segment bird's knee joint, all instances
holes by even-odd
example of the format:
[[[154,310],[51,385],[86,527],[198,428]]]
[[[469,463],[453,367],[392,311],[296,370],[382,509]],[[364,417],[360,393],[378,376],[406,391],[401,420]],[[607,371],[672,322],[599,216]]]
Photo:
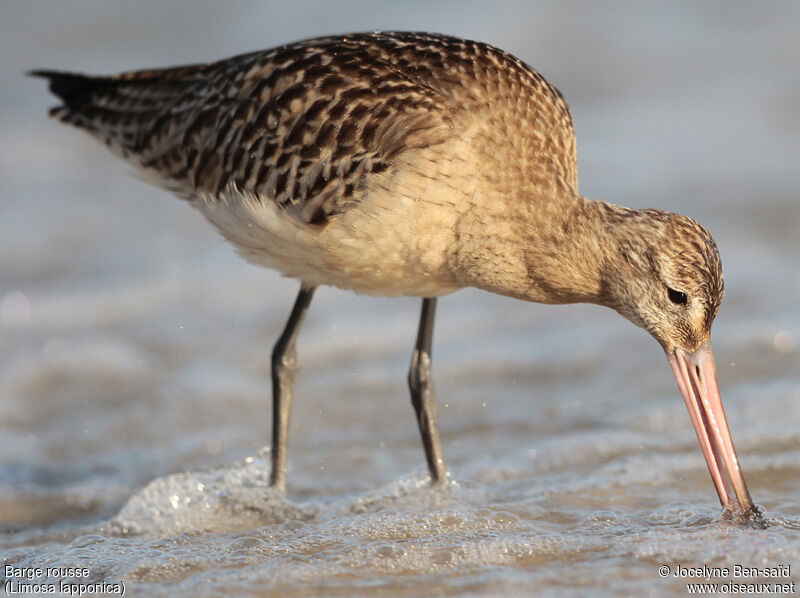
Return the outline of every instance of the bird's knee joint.
[[[300,368],[300,363],[296,351],[293,349],[281,351],[277,346],[272,354],[272,360],[271,360],[273,372],[280,374],[295,374]]]
[[[431,387],[432,383],[431,361],[430,356],[426,353],[420,353],[415,351],[409,371],[408,376],[408,383],[411,390],[416,392]]]

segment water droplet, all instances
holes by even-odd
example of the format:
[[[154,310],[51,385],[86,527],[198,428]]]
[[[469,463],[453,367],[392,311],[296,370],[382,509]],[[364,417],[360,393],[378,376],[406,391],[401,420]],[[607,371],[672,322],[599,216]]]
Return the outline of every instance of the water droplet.
[[[794,335],[790,332],[786,330],[781,330],[774,335],[773,342],[773,346],[776,351],[783,354],[791,353],[795,349],[796,341]]]

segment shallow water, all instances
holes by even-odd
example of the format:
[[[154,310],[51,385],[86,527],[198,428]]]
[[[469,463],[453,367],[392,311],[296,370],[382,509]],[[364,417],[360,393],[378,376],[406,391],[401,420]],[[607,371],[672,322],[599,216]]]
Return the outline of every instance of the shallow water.
[[[729,567],[729,575],[707,574],[711,583],[795,582],[800,566],[800,267],[800,168],[799,10],[791,3],[704,5],[670,3],[670,9],[617,4],[609,13],[589,4],[551,3],[519,15],[519,7],[463,5],[457,10],[409,5],[388,14],[376,6],[296,4],[292,10],[245,3],[223,15],[209,2],[146,9],[124,2],[73,4],[5,3],[0,11],[0,139],[0,553],[4,567],[88,567],[90,581],[122,582],[132,595],[495,595],[580,593],[590,588],[626,595],[683,595],[693,578],[674,578],[676,567]],[[434,351],[441,431],[454,482],[448,489],[431,490],[404,380],[419,311],[418,300],[366,298],[327,288],[318,291],[300,339],[301,371],[292,421],[288,496],[268,490],[269,351],[289,311],[297,283],[244,264],[188,206],[125,175],[127,169],[88,138],[46,120],[47,96],[41,83],[20,78],[22,70],[42,66],[105,71],[214,58],[318,34],[387,27],[448,31],[497,43],[537,67],[565,93],[576,117],[583,193],[628,205],[681,211],[702,221],[716,237],[725,265],[727,295],[713,333],[722,395],[750,490],[767,515],[766,530],[721,518],[716,495],[669,368],[655,342],[610,311],[591,306],[543,307],[466,290],[440,300]],[[789,567],[788,577],[733,576],[735,567]]]

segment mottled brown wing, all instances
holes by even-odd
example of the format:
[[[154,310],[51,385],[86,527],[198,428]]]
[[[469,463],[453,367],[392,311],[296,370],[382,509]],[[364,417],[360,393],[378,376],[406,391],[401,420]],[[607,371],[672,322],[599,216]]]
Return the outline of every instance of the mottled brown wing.
[[[367,177],[391,168],[396,157],[408,149],[437,145],[450,137],[459,114],[479,104],[490,107],[498,90],[523,95],[535,88],[547,105],[556,107],[566,125],[559,134],[575,141],[569,111],[560,95],[539,74],[506,53],[486,45],[437,35],[406,33],[374,33],[316,39],[203,65],[126,73],[113,77],[96,77],[41,71],[32,74],[50,78],[52,91],[65,103],[51,112],[55,117],[91,132],[124,157],[152,173],[180,195],[215,197],[228,187],[286,207],[306,222],[321,223],[361,197]],[[577,170],[568,164],[562,176],[574,180]]]

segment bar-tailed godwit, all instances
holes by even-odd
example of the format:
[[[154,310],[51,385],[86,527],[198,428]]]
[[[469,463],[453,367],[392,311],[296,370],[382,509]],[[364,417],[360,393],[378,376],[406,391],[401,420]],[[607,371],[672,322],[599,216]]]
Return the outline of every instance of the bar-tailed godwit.
[[[438,432],[431,374],[431,349],[436,297],[470,286],[529,301],[553,304],[587,302],[609,306],[659,341],[675,374],[723,508],[750,515],[755,509],[743,477],[720,399],[709,337],[724,292],[718,248],[707,231],[688,217],[652,209],[636,210],[582,197],[578,192],[576,146],[570,110],[562,95],[537,72],[510,54],[486,44],[433,34],[376,32],[314,39],[211,63],[98,77],[48,71],[31,73],[49,79],[51,91],[64,102],[50,112],[55,118],[90,132],[158,184],[187,199],[249,260],[300,280],[300,293],[272,355],[273,419],[271,484],[284,489],[292,385],[298,366],[295,347],[298,331],[317,285],[331,285],[373,295],[422,297],[422,313],[408,380],[432,481],[440,484],[448,479]]]

